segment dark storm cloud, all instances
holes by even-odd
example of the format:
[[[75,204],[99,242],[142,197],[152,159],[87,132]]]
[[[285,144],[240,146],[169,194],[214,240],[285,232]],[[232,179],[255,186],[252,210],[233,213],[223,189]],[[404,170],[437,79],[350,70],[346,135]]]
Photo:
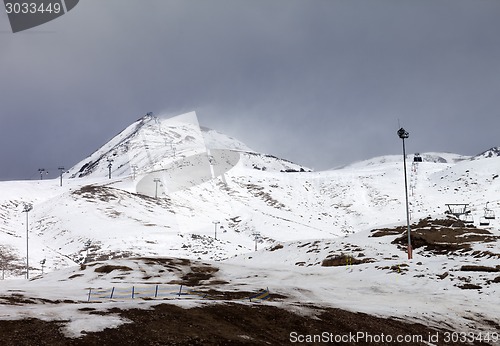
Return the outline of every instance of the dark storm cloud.
[[[398,153],[400,144],[395,132],[399,121],[410,132],[409,151],[449,151],[471,155],[498,144],[500,72],[500,1],[424,1],[257,0],[107,1],[87,0],[59,19],[26,32],[11,35],[5,13],[0,14],[0,179],[21,179],[36,176],[36,169],[72,165],[93,151],[130,123],[149,111],[173,115],[196,110],[201,123],[236,137],[255,149],[280,156],[320,169],[328,168],[377,155]]]

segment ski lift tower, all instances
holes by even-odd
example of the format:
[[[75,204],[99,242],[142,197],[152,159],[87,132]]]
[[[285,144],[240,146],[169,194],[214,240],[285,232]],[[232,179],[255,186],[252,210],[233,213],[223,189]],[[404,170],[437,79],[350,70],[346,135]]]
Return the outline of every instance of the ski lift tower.
[[[111,174],[113,159],[109,159],[109,158],[107,159],[108,163],[107,167],[108,169],[108,178],[111,179]]]
[[[457,203],[453,204],[444,204],[448,207],[450,214],[454,215],[456,218],[464,222],[465,223],[471,223],[475,222],[471,214],[471,210],[468,208],[469,204],[467,203]]]

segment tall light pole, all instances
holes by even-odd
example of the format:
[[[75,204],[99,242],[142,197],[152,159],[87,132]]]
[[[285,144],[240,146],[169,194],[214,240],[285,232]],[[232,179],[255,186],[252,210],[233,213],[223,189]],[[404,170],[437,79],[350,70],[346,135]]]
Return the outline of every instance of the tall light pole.
[[[92,244],[92,242],[89,238],[85,243],[86,251],[86,256],[84,260],[84,263],[87,263],[87,261],[89,253],[89,249]]]
[[[257,243],[260,236],[261,235],[257,232],[255,232],[254,234],[253,232],[255,243],[255,251],[257,251]]]
[[[111,179],[111,172],[112,164],[113,160],[111,159],[107,159],[108,163],[108,172],[109,170],[108,175],[109,179]]]
[[[27,202],[24,206],[24,208],[23,212],[27,213],[26,214],[26,279],[29,279],[29,246],[28,235],[29,227],[28,223],[29,219],[28,217],[29,211],[31,211],[33,208],[32,204],[28,203]]]
[[[159,184],[161,180],[159,178],[155,178],[154,180],[155,184],[155,198],[157,198],[158,188],[158,182]]]
[[[63,182],[63,171],[66,169],[62,166],[61,166],[59,167],[58,168],[59,172],[60,170],[60,185],[62,188]]]
[[[136,165],[132,165],[133,175],[133,180],[137,179],[136,178],[136,175],[138,166]]]
[[[39,180],[43,180],[43,173],[44,173],[48,174],[48,170],[47,172],[44,168],[42,168],[38,169],[38,170],[40,174],[40,178],[42,178]]]
[[[400,128],[397,132],[398,136],[402,139],[403,145],[403,153],[404,171],[405,189],[406,205],[407,227],[408,241],[407,245],[408,259],[412,259],[412,250],[410,232],[410,222],[409,211],[408,192],[407,181],[406,166],[406,162],[405,139],[409,138],[409,134],[404,128]]]
[[[215,226],[215,240],[217,240],[217,225],[221,223],[218,221],[214,221],[212,222]]]
[[[42,277],[44,273],[44,268],[46,261],[46,259],[44,259],[41,261],[40,262],[42,270]]]

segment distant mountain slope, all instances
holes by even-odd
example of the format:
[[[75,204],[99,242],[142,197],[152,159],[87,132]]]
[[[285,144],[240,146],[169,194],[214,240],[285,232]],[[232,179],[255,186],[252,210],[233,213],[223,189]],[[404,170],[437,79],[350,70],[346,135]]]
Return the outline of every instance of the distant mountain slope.
[[[110,163],[112,177],[121,177],[156,171],[164,169],[179,161],[195,155],[206,154],[208,159],[208,152],[213,149],[222,149],[248,153],[247,158],[251,154],[253,163],[256,168],[266,167],[279,170],[291,169],[298,170],[304,167],[276,158],[270,161],[269,156],[257,153],[241,142],[235,139],[208,128],[200,126],[195,112],[192,112],[170,118],[157,117],[149,113],[129,126],[88,157],[77,164],[68,171],[67,176],[71,178],[93,177],[100,178],[108,176]],[[264,160],[255,160],[256,157]],[[276,165],[276,161],[281,163]]]
[[[499,157],[500,155],[500,147],[493,147],[473,157],[472,159],[476,160],[479,159],[486,158]]]
[[[470,159],[471,157],[452,153],[448,153],[428,152],[429,153],[413,154],[407,154],[407,162],[413,163],[415,156],[420,156],[423,162],[444,163],[457,163],[464,160]],[[400,155],[386,155],[372,158],[352,163],[335,169],[350,168],[359,168],[377,165],[387,163],[393,163],[400,162],[402,163],[403,159],[402,154]]]
[[[384,225],[402,224],[406,219],[402,156],[398,155],[386,156],[360,162],[332,171],[310,172],[304,167],[270,155],[253,152],[242,143],[214,131],[200,128],[194,112],[170,119],[159,119],[149,115],[140,119],[69,171],[61,188],[58,180],[15,182],[0,182],[0,241],[12,248],[22,261],[26,253],[26,215],[29,219],[30,262],[34,272],[41,272],[40,262],[46,258],[46,271],[92,259],[134,256],[172,256],[218,260],[238,254],[251,252],[255,248],[281,241],[333,238]],[[443,213],[447,210],[445,203],[468,203],[477,223],[486,204],[500,215],[500,157],[472,160],[460,155],[441,153],[425,153],[421,163],[408,162],[408,179],[411,220]],[[27,215],[23,212],[23,204],[33,202],[33,210]],[[107,177],[108,159],[112,159],[112,180]],[[499,217],[491,222],[490,227],[499,227]]]

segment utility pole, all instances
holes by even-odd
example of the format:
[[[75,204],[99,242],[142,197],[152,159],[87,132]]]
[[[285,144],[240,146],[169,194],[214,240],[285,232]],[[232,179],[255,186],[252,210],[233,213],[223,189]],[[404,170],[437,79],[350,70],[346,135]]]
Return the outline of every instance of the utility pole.
[[[63,171],[66,169],[62,166],[61,166],[59,167],[58,168],[59,172],[60,170],[60,185],[62,188],[63,184]]]
[[[48,174],[48,170],[47,172],[44,168],[39,168],[41,169],[38,169],[39,174],[40,172],[40,180],[43,180],[43,173],[44,173]]]
[[[159,183],[162,181],[158,178],[154,178],[155,186],[155,198],[159,197],[157,196],[158,194],[158,183]]]
[[[30,280],[29,279],[29,242],[28,240],[29,224],[28,225],[29,220],[28,215],[29,213],[33,208],[32,204],[28,203],[27,202],[24,206],[24,208],[23,212],[27,213],[26,214],[26,279]]]
[[[412,251],[410,231],[410,218],[409,213],[408,190],[407,181],[406,166],[406,162],[405,139],[409,138],[409,133],[403,128],[400,128],[397,133],[400,139],[401,137],[403,144],[403,152],[404,172],[405,188],[406,206],[407,226],[408,242],[407,246],[408,258],[410,261],[412,258]]]
[[[112,164],[113,160],[111,159],[107,159],[108,163],[108,172],[109,170],[108,175],[109,179],[111,179],[111,172]]]
[[[85,243],[86,251],[86,256],[84,260],[84,263],[87,263],[87,261],[89,254],[89,249],[92,244],[92,242],[89,238]]]
[[[41,261],[40,262],[42,270],[42,277],[44,273],[44,266],[46,262],[46,259],[44,259]]]
[[[138,166],[136,165],[132,165],[133,176],[133,180],[137,179],[136,178],[136,173]]]
[[[217,225],[221,223],[218,221],[214,221],[212,222],[215,226],[215,240],[217,240]]]
[[[257,232],[255,232],[254,234],[253,232],[255,243],[255,251],[257,251],[257,243],[260,236],[261,235]]]

